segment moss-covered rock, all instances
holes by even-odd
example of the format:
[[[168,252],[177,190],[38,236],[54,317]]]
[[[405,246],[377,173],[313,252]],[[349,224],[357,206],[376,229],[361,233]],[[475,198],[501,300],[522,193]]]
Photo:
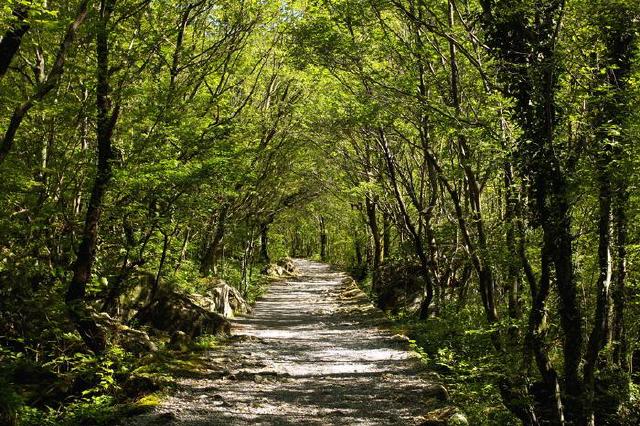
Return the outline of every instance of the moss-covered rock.
[[[218,335],[228,335],[230,331],[230,323],[223,315],[208,310],[198,305],[186,295],[169,290],[165,290],[159,293],[155,300],[141,309],[134,318],[141,324],[147,324],[157,329],[171,333],[182,331],[192,338],[205,334]]]
[[[385,311],[395,314],[403,311],[412,312],[417,310],[424,297],[424,290],[425,284],[421,275],[420,266],[414,263],[408,262],[387,262],[380,267],[379,276],[379,280],[376,286],[372,289],[376,295],[376,302],[377,306]]]

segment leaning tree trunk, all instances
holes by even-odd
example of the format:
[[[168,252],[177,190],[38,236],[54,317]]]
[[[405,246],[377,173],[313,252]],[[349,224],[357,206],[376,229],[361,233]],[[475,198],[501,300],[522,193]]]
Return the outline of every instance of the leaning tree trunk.
[[[97,90],[96,104],[98,113],[97,118],[97,147],[98,163],[91,196],[87,210],[82,238],[78,251],[76,261],[73,267],[73,276],[66,295],[66,302],[70,316],[82,338],[89,348],[97,352],[103,351],[106,345],[105,337],[86,308],[85,301],[86,286],[90,279],[95,258],[98,235],[98,227],[102,210],[107,187],[112,177],[111,160],[112,152],[111,145],[113,132],[118,116],[119,110],[118,106],[112,109],[110,105],[109,62],[109,32],[108,25],[116,0],[102,0],[100,7],[100,12],[96,26],[97,80]]]

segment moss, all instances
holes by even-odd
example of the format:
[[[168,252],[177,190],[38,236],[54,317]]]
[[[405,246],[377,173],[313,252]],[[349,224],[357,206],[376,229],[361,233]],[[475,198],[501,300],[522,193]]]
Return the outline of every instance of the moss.
[[[152,410],[156,407],[160,405],[163,399],[163,395],[159,393],[152,393],[143,397],[132,403],[128,404],[124,404],[119,407],[119,411],[122,416],[130,417],[148,412]]]
[[[209,335],[204,335],[198,337],[193,343],[193,349],[202,351],[215,349],[215,348],[219,347],[220,343],[220,339],[218,337]]]

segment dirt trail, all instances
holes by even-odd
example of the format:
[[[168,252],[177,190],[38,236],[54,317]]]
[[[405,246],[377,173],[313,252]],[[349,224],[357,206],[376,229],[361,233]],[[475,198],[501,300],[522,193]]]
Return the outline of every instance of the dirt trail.
[[[211,370],[200,377],[179,380],[178,390],[153,412],[130,420],[127,424],[136,425],[166,424],[193,425],[407,425],[423,423],[425,413],[443,405],[433,393],[434,389],[415,354],[405,349],[406,344],[378,327],[383,318],[356,289],[345,289],[344,274],[333,272],[326,265],[304,260],[295,260],[301,276],[273,285],[265,296],[258,301],[251,315],[234,321],[233,333],[235,342],[222,350],[210,352]]]

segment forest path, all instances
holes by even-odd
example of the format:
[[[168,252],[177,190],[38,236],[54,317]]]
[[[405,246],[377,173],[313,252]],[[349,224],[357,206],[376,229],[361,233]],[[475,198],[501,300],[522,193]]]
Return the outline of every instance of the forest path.
[[[179,379],[178,390],[160,405],[154,412],[128,420],[127,424],[136,425],[166,424],[187,425],[409,425],[423,423],[425,413],[443,405],[433,394],[434,388],[415,353],[406,349],[406,342],[379,328],[384,316],[370,304],[362,293],[342,283],[347,275],[332,271],[327,265],[305,260],[295,260],[301,275],[272,285],[267,293],[257,302],[251,315],[234,321],[232,344],[209,354],[209,371],[201,377]]]

